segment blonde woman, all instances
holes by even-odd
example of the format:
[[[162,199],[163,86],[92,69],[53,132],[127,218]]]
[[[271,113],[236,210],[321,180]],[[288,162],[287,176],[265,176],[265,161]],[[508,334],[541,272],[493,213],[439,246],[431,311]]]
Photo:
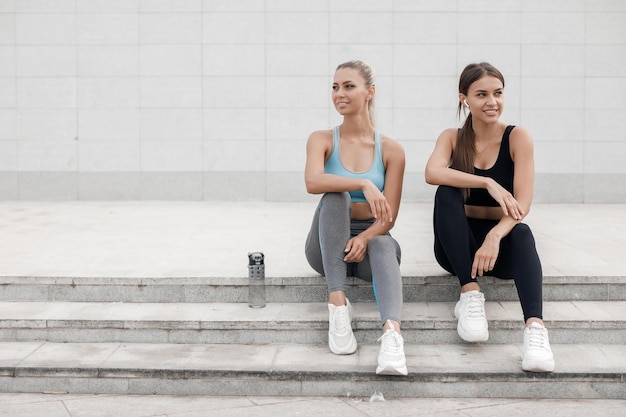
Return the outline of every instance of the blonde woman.
[[[349,61],[338,66],[334,75],[331,97],[336,110],[344,117],[342,123],[332,129],[312,132],[308,140],[306,150],[305,183],[309,194],[323,194],[314,214],[312,226],[306,241],[305,253],[312,268],[326,277],[329,291],[329,349],[336,354],[352,354],[358,347],[351,326],[351,306],[346,296],[348,275],[372,282],[380,313],[382,330],[381,345],[376,372],[380,374],[406,375],[407,371],[401,331],[402,289],[400,270],[400,248],[389,232],[397,219],[401,196],[405,162],[404,150],[399,143],[377,131],[374,126],[374,99],[376,91],[372,69],[363,61]]]

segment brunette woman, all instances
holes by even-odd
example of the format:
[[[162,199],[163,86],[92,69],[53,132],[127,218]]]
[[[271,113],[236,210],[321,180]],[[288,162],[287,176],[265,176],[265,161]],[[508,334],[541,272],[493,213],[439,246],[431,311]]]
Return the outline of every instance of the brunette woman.
[[[485,342],[489,336],[484,304],[485,300],[476,277],[487,275],[514,280],[522,309],[525,326],[522,353],[522,370],[538,372],[554,371],[555,364],[542,314],[542,268],[531,229],[522,222],[530,210],[534,184],[534,161],[532,136],[526,129],[501,122],[500,117],[504,109],[504,77],[494,66],[484,62],[466,66],[459,79],[458,114],[468,113],[461,129],[453,128],[444,130],[440,135],[425,168],[426,183],[438,186],[435,196],[434,211],[435,258],[445,270],[458,277],[461,287],[461,294],[454,311],[458,319],[457,330],[460,337],[468,342]]]

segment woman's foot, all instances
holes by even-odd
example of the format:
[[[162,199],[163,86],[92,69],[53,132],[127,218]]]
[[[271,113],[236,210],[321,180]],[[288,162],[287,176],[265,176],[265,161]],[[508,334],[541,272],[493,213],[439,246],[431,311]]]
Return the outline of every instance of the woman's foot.
[[[357,342],[353,333],[351,325],[351,305],[346,298],[346,305],[338,306],[332,304],[328,304],[329,314],[329,347],[332,353],[340,355],[345,355],[354,353],[357,348]]]
[[[382,342],[378,358],[378,365],[376,371],[377,374],[388,375],[407,375],[408,371],[406,365],[406,360],[403,345],[404,341],[402,335],[396,331],[393,322],[387,320],[388,328],[382,336],[377,340]]]
[[[555,363],[553,354],[549,342],[548,331],[540,322],[533,321],[524,329],[524,337],[522,353],[522,368],[524,371],[537,372],[552,372],[555,368]]]
[[[462,339],[469,342],[485,342],[489,339],[488,324],[486,317],[484,305],[485,301],[484,294],[476,290],[466,291],[461,293],[460,298],[455,307],[454,313],[458,320],[457,327],[457,332]]]

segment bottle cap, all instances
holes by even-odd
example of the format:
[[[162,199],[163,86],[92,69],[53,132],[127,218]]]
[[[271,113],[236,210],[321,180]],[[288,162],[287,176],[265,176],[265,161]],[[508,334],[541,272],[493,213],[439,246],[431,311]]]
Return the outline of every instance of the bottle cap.
[[[264,263],[264,254],[261,252],[250,252],[248,253],[249,261],[249,265],[263,265]]]

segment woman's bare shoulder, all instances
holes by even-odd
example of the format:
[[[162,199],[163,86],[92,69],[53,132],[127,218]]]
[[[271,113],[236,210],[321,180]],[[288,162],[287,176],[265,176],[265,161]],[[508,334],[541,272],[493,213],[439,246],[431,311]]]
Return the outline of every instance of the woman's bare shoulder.
[[[404,148],[400,142],[386,135],[381,134],[383,153],[389,155],[396,155],[404,158]]]
[[[516,126],[511,130],[510,137],[511,138],[519,138],[532,139],[532,136],[530,132],[527,128],[520,126]]]
[[[519,126],[515,126],[515,128],[510,132],[509,141],[511,146],[513,147],[528,146],[532,146],[533,141],[532,136],[529,130],[523,127]]]
[[[384,134],[380,134],[383,146],[390,146],[403,148],[400,142]]]
[[[314,131],[309,135],[309,139],[320,140],[332,138],[333,132],[331,129],[326,129],[324,130],[318,130]]]
[[[326,155],[332,150],[333,146],[333,141],[332,130],[319,130],[317,131],[313,131],[309,136],[306,143],[307,154],[310,155],[318,154],[322,155]]]
[[[459,129],[457,128],[446,128],[439,134],[438,139],[450,140],[451,141],[456,141],[456,140],[458,136]]]

